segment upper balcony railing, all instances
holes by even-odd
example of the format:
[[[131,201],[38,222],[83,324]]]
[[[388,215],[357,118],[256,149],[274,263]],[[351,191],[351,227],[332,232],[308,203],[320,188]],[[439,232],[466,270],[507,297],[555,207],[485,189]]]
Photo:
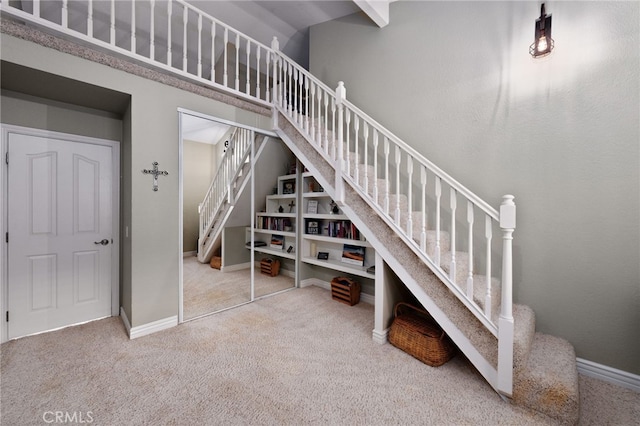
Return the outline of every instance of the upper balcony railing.
[[[181,0],[144,0],[136,1],[94,0],[78,1],[0,0],[2,15],[30,22],[50,31],[87,42],[97,47],[187,79],[275,109],[287,117],[336,170],[336,201],[342,202],[344,182],[353,186],[371,206],[498,340],[497,390],[510,395],[512,387],[513,326],[512,305],[512,234],[515,228],[515,206],[512,196],[505,196],[499,210],[493,208],[347,100],[342,83],[334,91],[279,51],[276,39],[269,48]],[[493,300],[493,294],[499,294],[500,301]],[[501,241],[493,238],[502,234]]]

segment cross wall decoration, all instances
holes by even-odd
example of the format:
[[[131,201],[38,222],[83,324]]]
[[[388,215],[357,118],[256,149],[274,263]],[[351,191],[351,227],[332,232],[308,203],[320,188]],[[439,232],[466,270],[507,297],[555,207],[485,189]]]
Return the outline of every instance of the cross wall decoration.
[[[153,165],[153,169],[144,169],[142,170],[143,174],[152,174],[153,176],[153,191],[158,191],[158,176],[161,175],[165,176],[168,175],[168,171],[159,171],[158,168],[158,162],[153,162],[152,165]]]

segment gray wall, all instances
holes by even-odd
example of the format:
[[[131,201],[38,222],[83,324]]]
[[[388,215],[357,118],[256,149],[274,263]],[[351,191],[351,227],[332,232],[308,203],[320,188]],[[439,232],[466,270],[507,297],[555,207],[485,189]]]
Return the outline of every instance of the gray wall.
[[[538,331],[567,338],[576,348],[577,356],[636,374],[640,373],[640,213],[639,209],[640,123],[639,45],[640,7],[639,2],[552,2],[546,10],[553,15],[553,36],[557,46],[550,57],[533,60],[527,50],[533,39],[534,22],[540,12],[539,2],[392,2],[390,25],[379,30],[359,14],[312,27],[310,39],[310,71],[333,88],[341,80],[345,82],[347,98],[477,194],[497,207],[503,194],[515,194],[518,208],[514,270],[515,301],[532,306],[536,313]]]
[[[122,293],[123,307],[133,327],[178,315],[178,299],[179,263],[182,258],[182,249],[179,237],[179,151],[178,108],[181,107],[239,123],[267,129],[271,127],[269,118],[252,113],[115,69],[37,45],[2,33],[1,46],[3,60],[131,95],[131,105],[125,116],[128,121],[124,125],[130,136],[123,149],[122,228],[128,228],[128,236],[121,241],[123,253],[122,272]],[[152,178],[141,173],[141,169],[150,168],[153,161],[158,161],[160,169],[168,171],[170,175],[159,177],[159,192],[152,191]]]

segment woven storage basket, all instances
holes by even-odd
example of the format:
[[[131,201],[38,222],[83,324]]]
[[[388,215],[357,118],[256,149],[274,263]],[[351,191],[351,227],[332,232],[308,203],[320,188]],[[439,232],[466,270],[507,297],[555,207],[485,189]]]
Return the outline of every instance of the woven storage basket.
[[[404,302],[396,303],[394,311],[394,319],[390,329],[388,338],[390,343],[430,366],[441,366],[455,355],[455,346],[441,328],[437,325],[428,312],[424,311]]]

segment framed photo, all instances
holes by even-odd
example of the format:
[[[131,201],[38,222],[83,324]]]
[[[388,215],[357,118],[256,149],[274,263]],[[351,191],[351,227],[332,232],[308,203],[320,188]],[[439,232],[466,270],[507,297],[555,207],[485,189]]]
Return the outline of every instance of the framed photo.
[[[344,244],[343,247],[342,258],[342,262],[348,264],[360,266],[364,266],[365,253],[365,249],[364,247],[346,244]]]
[[[319,223],[316,221],[307,221],[307,234],[316,235],[320,234],[319,233]]]
[[[322,260],[328,260],[329,254],[328,252],[318,252],[317,257],[317,259]]]
[[[295,181],[293,180],[289,181],[285,181],[283,185],[283,194],[294,194],[295,192]]]
[[[270,247],[271,248],[282,250],[284,249],[284,236],[280,235],[275,235],[275,234],[271,236]]]
[[[318,201],[316,200],[309,200],[308,203],[308,209],[307,213],[312,214],[317,214],[318,212]]]

